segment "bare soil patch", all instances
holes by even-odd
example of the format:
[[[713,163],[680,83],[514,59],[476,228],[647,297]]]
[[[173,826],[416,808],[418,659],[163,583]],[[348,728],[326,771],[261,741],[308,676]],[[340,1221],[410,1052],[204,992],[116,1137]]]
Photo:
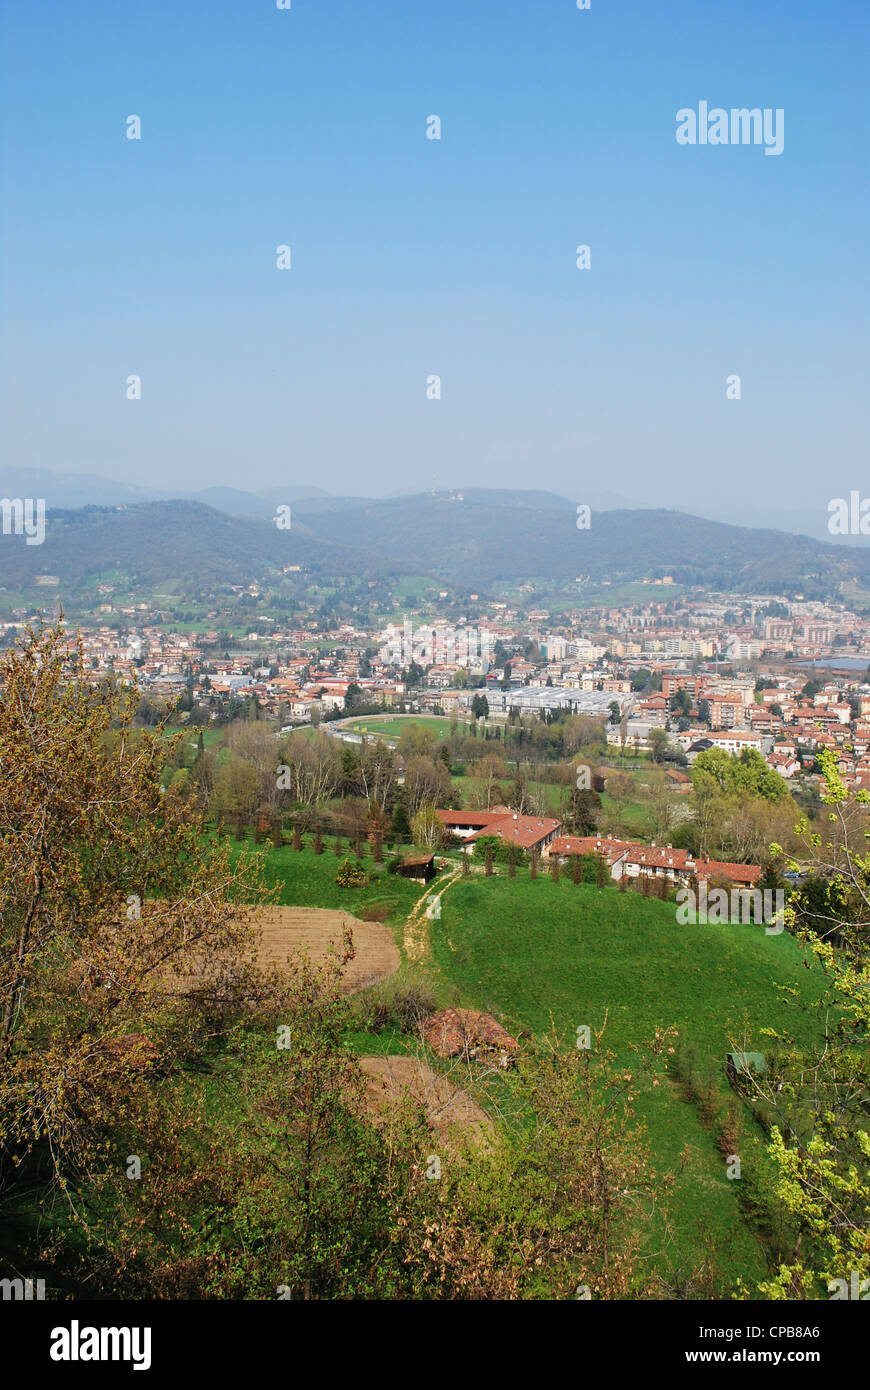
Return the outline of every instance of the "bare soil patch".
[[[400,957],[390,928],[380,923],[362,921],[344,911],[288,906],[270,906],[259,910],[253,920],[259,932],[258,961],[263,966],[279,966],[287,963],[288,956],[297,948],[304,948],[314,963],[321,963],[326,959],[331,945],[340,946],[345,925],[351,929],[356,954],[344,969],[342,982],[349,993],[394,974],[399,967]]]
[[[401,1104],[408,1095],[416,1102],[423,1105],[430,1123],[438,1138],[447,1144],[469,1137],[474,1143],[485,1143],[491,1137],[492,1123],[488,1115],[468,1093],[415,1057],[399,1055],[369,1056],[361,1058],[361,1066],[366,1078],[367,1102],[371,1115],[385,1119],[390,1107]]]

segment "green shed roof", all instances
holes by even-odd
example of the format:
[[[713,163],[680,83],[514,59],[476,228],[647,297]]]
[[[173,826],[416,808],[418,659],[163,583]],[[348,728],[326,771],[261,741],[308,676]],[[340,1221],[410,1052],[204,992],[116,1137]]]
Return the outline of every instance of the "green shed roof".
[[[760,1072],[767,1070],[764,1054],[757,1052],[728,1052],[727,1057],[737,1070],[745,1070],[753,1069]]]

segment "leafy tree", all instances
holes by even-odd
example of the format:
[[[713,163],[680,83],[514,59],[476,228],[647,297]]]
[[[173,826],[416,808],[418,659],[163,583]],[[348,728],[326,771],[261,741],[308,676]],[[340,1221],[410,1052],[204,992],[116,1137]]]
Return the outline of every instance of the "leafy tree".
[[[648,737],[653,762],[660,763],[664,761],[666,753],[670,747],[670,740],[666,730],[659,728],[654,728],[650,730]]]
[[[576,788],[571,789],[564,803],[562,817],[566,832],[579,836],[587,836],[596,833],[602,810],[602,800],[598,792],[591,788],[584,789]]]
[[[46,1163],[71,1202],[76,1182],[112,1161],[112,1135],[139,1111],[150,1061],[157,1052],[170,1055],[207,1025],[192,996],[189,1023],[176,1026],[165,1008],[177,980],[198,973],[211,1008],[242,984],[249,931],[235,900],[251,901],[261,890],[256,859],[240,856],[234,868],[228,842],[203,842],[198,821],[160,781],[165,758],[186,735],[133,729],[137,691],[93,689],[86,678],[81,644],[69,655],[61,623],[28,631],[19,646],[6,653],[0,675],[0,755],[5,777],[0,810],[0,1157],[8,1175]]]
[[[815,832],[804,822],[800,827],[804,847],[802,857],[787,860],[790,870],[809,869],[829,879],[830,888],[823,911],[832,918],[828,932],[819,932],[816,924],[802,925],[799,904],[786,908],[787,923],[807,943],[827,977],[829,992],[819,1003],[826,1019],[823,1045],[810,1055],[787,1037],[774,1035],[773,1042],[781,1052],[773,1075],[754,1084],[772,1116],[770,1154],[778,1172],[777,1193],[797,1230],[792,1249],[760,1291],[768,1298],[851,1297],[850,1282],[870,1278],[870,967],[867,950],[870,921],[870,856],[855,847],[851,812],[870,803],[866,791],[850,794],[839,775],[837,754],[825,749],[819,756],[826,787],[822,800],[829,808],[826,832]],[[863,825],[857,836],[865,840]]]
[[[445,829],[437,814],[435,804],[426,802],[422,804],[412,819],[411,824],[413,843],[427,852],[440,850],[446,839]]]
[[[393,809],[391,821],[391,829],[393,838],[399,843],[410,843],[412,839],[411,825],[406,806],[403,801],[398,800]]]
[[[762,797],[772,802],[785,801],[789,796],[789,788],[784,779],[773,769],[768,766],[763,756],[754,749],[745,749],[736,757],[718,748],[710,748],[697,756],[692,771],[692,782],[696,790],[704,784],[705,779],[712,779],[722,792]]]

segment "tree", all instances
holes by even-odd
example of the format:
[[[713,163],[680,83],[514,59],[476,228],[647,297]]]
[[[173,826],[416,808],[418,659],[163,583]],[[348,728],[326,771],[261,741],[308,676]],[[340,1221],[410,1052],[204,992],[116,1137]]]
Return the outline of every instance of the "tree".
[[[412,819],[411,825],[414,844],[425,851],[438,851],[443,845],[446,838],[445,828],[438,816],[434,803],[423,803]]]
[[[424,756],[416,756],[409,759],[406,765],[404,789],[404,798],[409,813],[412,817],[423,804],[430,801],[443,806],[449,799],[452,786],[450,776],[439,759],[435,761]]]
[[[568,794],[565,800],[563,810],[563,822],[567,833],[582,836],[594,834],[597,828],[602,808],[602,802],[599,793],[590,788],[584,789],[574,787]]]
[[[403,672],[401,678],[408,688],[418,686],[422,683],[425,676],[424,670],[416,661],[412,660],[407,670]]]
[[[280,745],[276,762],[286,770],[281,780],[285,782],[289,779],[290,788],[303,828],[312,821],[320,804],[334,795],[341,776],[341,762],[336,740],[318,731],[312,735],[301,731],[290,735]]]
[[[660,763],[664,761],[666,752],[670,747],[670,740],[665,729],[658,728],[654,728],[650,730],[648,737],[653,762]]]
[[[475,762],[470,797],[473,806],[488,810],[493,802],[493,796],[500,779],[507,778],[508,770],[501,755],[496,753],[487,755]]]
[[[760,797],[772,802],[785,801],[790,795],[787,783],[774,769],[770,768],[761,754],[753,749],[744,749],[737,758],[718,748],[711,748],[699,754],[692,768],[692,784],[697,789],[710,777],[721,792]]]
[[[827,976],[831,994],[820,1001],[826,1019],[823,1043],[810,1055],[789,1037],[773,1036],[780,1053],[774,1075],[751,1079],[752,1092],[764,1100],[772,1119],[769,1152],[778,1172],[777,1194],[796,1229],[796,1238],[773,1278],[759,1287],[766,1298],[858,1297],[848,1285],[870,1278],[870,968],[867,951],[870,922],[870,866],[862,824],[855,849],[850,811],[870,803],[865,790],[851,795],[839,775],[837,754],[825,749],[819,755],[826,788],[822,799],[828,810],[828,829],[817,835],[804,821],[799,828],[804,840],[802,856],[787,861],[791,870],[809,869],[830,879],[841,944],[801,927],[791,906],[785,908],[786,924],[804,939]]]
[[[261,890],[258,860],[241,854],[234,866],[227,841],[203,842],[197,821],[171,791],[163,792],[160,778],[167,755],[184,736],[133,728],[138,691],[92,687],[86,677],[81,644],[69,655],[63,626],[28,629],[20,644],[5,655],[0,673],[0,758],[5,774],[0,810],[0,1147],[16,1166],[38,1156],[53,1169],[61,1191],[71,1195],[75,1174],[94,1174],[105,1162],[108,1133],[130,1123],[144,1101],[147,1073],[154,1053],[179,1045],[166,1005],[179,979],[198,976],[203,989],[190,996],[189,1040],[205,1027],[204,1012],[245,984],[243,956],[251,930],[232,898],[253,899]]]
[[[394,807],[391,822],[392,835],[398,843],[410,843],[412,839],[411,825],[406,806],[403,801],[398,800]]]

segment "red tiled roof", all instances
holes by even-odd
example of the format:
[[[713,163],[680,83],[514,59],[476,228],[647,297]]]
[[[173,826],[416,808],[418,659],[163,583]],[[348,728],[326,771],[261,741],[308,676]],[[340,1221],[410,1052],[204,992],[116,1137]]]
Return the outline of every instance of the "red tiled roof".
[[[687,869],[688,855],[687,851],[670,847],[659,847],[636,845],[631,848],[626,856],[625,862],[645,867],[657,867],[679,869]]]
[[[561,822],[555,819],[521,815],[511,812],[487,812],[467,813],[438,810],[437,815],[445,827],[469,828],[478,827],[466,840],[471,844],[481,835],[486,836],[491,835],[524,849],[532,848],[561,828]]]
[[[736,882],[755,884],[760,880],[762,870],[760,866],[756,865],[698,859],[694,864],[694,873],[699,880],[717,877],[732,879]],[[687,867],[691,867],[692,860]]]
[[[631,847],[631,842],[593,836],[556,836],[551,844],[551,853],[562,855],[576,854],[583,855],[602,853],[612,864],[613,858],[620,856]]]

